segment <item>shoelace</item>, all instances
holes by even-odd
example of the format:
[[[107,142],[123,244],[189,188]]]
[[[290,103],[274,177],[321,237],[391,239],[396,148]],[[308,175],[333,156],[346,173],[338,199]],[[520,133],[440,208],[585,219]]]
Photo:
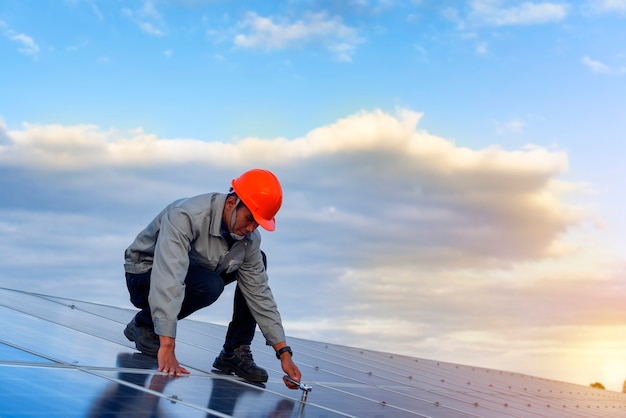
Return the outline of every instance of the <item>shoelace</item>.
[[[241,346],[237,348],[234,350],[235,354],[244,360],[253,361],[252,352],[251,354],[250,346],[245,345],[247,346]]]

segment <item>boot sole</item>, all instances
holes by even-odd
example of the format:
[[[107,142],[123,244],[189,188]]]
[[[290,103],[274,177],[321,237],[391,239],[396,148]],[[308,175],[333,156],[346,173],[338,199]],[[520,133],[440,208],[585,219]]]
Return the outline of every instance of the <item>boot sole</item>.
[[[153,357],[157,357],[158,353],[158,349],[156,350],[148,348],[144,346],[140,343],[135,336],[135,334],[131,328],[127,325],[124,330],[124,334],[127,339],[132,342],[135,342],[136,349],[146,355]]]
[[[222,373],[229,374],[233,374],[248,381],[256,383],[264,383],[268,381],[268,376],[254,377],[242,372],[237,368],[228,363],[221,363],[216,360],[213,364],[213,367]]]

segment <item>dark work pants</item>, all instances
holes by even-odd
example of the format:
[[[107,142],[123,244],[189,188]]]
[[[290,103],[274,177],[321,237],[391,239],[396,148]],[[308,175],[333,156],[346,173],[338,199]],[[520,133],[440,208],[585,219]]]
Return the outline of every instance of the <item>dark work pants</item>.
[[[185,294],[181,309],[178,315],[178,319],[183,319],[199,309],[209,306],[215,302],[222,293],[226,285],[236,280],[236,272],[220,275],[213,271],[199,266],[190,266],[185,279]],[[224,350],[229,351],[241,345],[251,345],[256,327],[256,322],[239,288],[236,286],[234,295],[233,312],[232,318],[229,324],[224,345]],[[148,301],[151,271],[139,274],[126,273],[126,280],[131,302],[142,310],[136,314],[135,320],[139,325],[154,326]],[[267,267],[266,255],[262,253],[264,265]]]

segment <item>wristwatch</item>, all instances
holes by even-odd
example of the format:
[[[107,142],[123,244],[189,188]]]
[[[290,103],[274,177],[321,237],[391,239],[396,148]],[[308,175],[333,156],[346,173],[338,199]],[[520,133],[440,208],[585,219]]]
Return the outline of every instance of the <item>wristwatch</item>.
[[[292,350],[289,346],[285,346],[276,351],[276,358],[280,360],[282,354],[286,352],[287,352],[291,355],[289,356],[293,356],[293,354]]]

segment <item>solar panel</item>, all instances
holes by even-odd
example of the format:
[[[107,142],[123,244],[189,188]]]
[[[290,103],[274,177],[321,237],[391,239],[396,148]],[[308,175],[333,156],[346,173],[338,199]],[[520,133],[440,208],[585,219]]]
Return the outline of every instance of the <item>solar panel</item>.
[[[534,377],[522,374],[379,352],[296,338],[288,338],[305,384],[312,388],[311,392],[287,389],[282,382],[283,372],[271,349],[265,346],[263,337],[258,335],[252,347],[257,363],[268,370],[271,379],[264,385],[258,386],[212,371],[212,363],[221,348],[226,330],[224,326],[187,319],[180,321],[177,339],[177,357],[192,374],[174,379],[156,371],[156,360],[137,352],[121,331],[136,311],[127,309],[0,288],[0,316],[3,322],[0,342],[0,417],[24,416],[93,417],[231,417],[337,417],[341,416],[380,417],[626,417],[626,394]]]

